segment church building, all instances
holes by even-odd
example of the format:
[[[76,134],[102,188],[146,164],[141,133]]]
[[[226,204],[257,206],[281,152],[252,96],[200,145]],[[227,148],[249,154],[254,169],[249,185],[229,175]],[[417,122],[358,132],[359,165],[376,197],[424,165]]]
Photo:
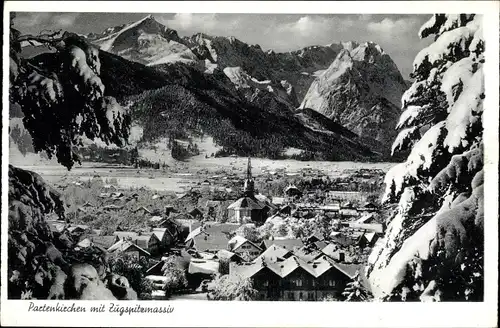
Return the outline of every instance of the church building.
[[[244,183],[243,194],[240,198],[228,207],[229,222],[236,222],[240,224],[248,223],[263,224],[267,218],[269,213],[272,208],[270,204],[256,197],[254,180],[251,171],[251,161],[249,157],[247,167],[247,176]]]

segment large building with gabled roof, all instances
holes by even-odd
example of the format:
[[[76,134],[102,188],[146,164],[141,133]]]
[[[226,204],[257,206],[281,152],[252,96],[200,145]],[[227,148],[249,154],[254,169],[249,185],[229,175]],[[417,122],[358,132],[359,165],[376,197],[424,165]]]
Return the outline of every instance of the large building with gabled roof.
[[[240,198],[230,205],[228,207],[228,213],[229,221],[236,222],[241,224],[251,222],[258,224],[263,224],[265,221],[273,206],[269,203],[255,196],[255,182],[252,175],[251,168],[251,160],[249,157],[247,167],[247,176],[244,183],[243,194]]]
[[[353,281],[360,266],[340,263],[320,252],[307,252],[303,249],[294,252],[277,245],[273,245],[249,264],[239,265],[234,263],[230,264],[230,279],[251,279],[258,292],[260,300],[269,300],[292,301],[296,300],[309,301],[321,300],[327,297],[332,297],[339,300],[343,298],[342,294],[348,282]]]

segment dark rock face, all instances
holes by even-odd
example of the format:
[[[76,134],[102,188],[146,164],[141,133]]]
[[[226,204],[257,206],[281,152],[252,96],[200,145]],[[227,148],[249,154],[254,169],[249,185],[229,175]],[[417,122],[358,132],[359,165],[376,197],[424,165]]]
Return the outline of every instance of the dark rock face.
[[[70,236],[53,234],[46,220],[47,216],[52,213],[56,213],[60,219],[64,219],[64,206],[59,193],[49,185],[36,173],[17,168],[9,165],[9,191],[8,266],[8,297],[12,299],[89,299],[98,300],[121,299],[136,299],[137,295],[128,285],[128,281],[124,277],[114,278],[119,282],[113,290],[120,290],[119,297],[115,297],[112,288],[108,289],[106,283],[102,281],[102,277],[106,260],[105,255],[97,253],[91,250],[94,259],[92,264],[82,262],[89,260],[85,257],[72,250],[73,244]]]
[[[407,87],[406,83],[391,58],[376,44],[367,42],[350,51],[342,50],[327,70],[312,83],[302,103],[300,108],[310,108],[341,124],[363,138],[370,138],[385,146],[385,153],[389,152],[396,133],[395,127],[400,114],[401,97]]]

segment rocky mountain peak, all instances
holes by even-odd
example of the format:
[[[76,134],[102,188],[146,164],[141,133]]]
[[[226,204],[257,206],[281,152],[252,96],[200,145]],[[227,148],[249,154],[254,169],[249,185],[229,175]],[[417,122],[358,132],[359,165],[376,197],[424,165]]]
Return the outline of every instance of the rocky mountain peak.
[[[352,61],[353,59],[349,50],[345,49],[342,49],[338,54],[334,62],[348,61]],[[330,67],[334,66],[332,62],[332,66],[331,64]]]
[[[348,41],[344,42],[340,42],[340,46],[341,44],[343,48],[349,51],[351,51],[359,46],[359,43],[354,41]]]
[[[310,108],[347,127],[352,131],[363,137],[370,138],[381,144],[389,145],[394,136],[396,121],[399,115],[400,99],[407,86],[398,69],[390,57],[378,44],[371,42],[365,42],[350,50],[345,48],[340,51],[331,65],[313,81],[299,108]],[[350,43],[347,48],[356,44]],[[379,131],[384,131],[383,135]]]
[[[390,56],[376,43],[372,42],[366,42],[361,44],[355,48],[351,51],[351,55],[354,60],[370,64],[374,64],[391,73],[396,72],[400,75],[397,67]]]

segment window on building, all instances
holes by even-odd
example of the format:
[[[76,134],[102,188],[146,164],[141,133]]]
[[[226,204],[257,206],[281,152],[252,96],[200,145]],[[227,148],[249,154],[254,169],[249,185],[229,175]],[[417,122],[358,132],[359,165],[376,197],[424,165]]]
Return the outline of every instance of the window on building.
[[[316,281],[314,280],[312,280],[312,286],[315,287],[316,285]]]
[[[302,285],[302,280],[301,279],[297,279],[296,282],[296,286],[301,287]]]
[[[295,299],[294,294],[293,292],[288,292],[288,299],[293,301]]]
[[[268,286],[269,284],[268,280],[264,280],[263,282],[263,286]]]
[[[314,299],[314,292],[308,292],[308,300],[313,301]]]
[[[329,279],[328,284],[330,287],[334,287],[335,285],[335,281],[334,280],[330,280]]]

